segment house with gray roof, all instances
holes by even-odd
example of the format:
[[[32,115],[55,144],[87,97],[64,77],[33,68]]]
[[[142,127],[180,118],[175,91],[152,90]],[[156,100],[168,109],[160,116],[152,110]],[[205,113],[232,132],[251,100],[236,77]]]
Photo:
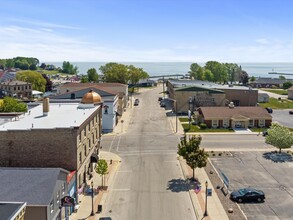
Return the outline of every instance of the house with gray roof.
[[[256,80],[250,83],[251,87],[256,88],[271,88],[273,87],[282,88],[283,83],[289,81],[286,79],[273,78],[265,77],[257,77]]]
[[[0,202],[0,212],[1,220],[24,220],[24,218],[26,207],[26,203],[24,202]]]
[[[6,168],[2,167],[0,169],[0,202],[6,202],[4,201],[26,203],[25,219],[34,220],[51,220],[62,219],[61,199],[67,195],[67,184],[66,182],[69,172],[60,168],[20,168],[10,167]],[[6,213],[0,209],[1,212]],[[0,212],[0,216],[3,216]]]

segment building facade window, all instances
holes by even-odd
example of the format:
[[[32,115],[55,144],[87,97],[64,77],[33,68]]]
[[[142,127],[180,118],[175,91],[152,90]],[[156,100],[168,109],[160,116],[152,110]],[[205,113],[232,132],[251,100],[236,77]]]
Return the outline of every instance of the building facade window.
[[[63,183],[62,186],[62,195],[66,194],[65,193],[65,183]]]
[[[53,213],[54,209],[54,203],[53,199],[50,203],[50,213]]]
[[[265,127],[265,120],[263,119],[259,119],[259,127]]]
[[[56,194],[56,201],[58,205],[60,201],[60,191],[58,190]]]
[[[218,127],[218,120],[212,120],[212,127],[214,128]]]
[[[247,126],[251,127],[254,127],[254,120],[249,120],[249,125]]]
[[[225,128],[229,127],[229,119],[223,119],[223,127]]]
[[[81,164],[82,160],[82,153],[80,151],[79,156],[79,161]]]

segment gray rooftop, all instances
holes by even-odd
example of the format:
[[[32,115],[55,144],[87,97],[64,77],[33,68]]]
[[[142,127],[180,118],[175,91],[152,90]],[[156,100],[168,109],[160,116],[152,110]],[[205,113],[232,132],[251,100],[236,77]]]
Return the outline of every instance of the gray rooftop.
[[[9,220],[14,219],[15,216],[18,212],[25,204],[26,203],[14,202],[16,203],[8,202],[0,202],[0,212],[1,220]]]
[[[195,80],[169,80],[170,83],[176,88],[184,87],[189,86],[193,86],[206,88],[211,89],[217,89],[222,90],[220,89],[242,90],[246,90],[253,89],[248,87],[242,86],[223,84],[219,84],[207,81]],[[255,89],[254,89],[252,90],[257,90]]]
[[[8,168],[0,167],[0,189],[1,187],[0,196],[0,201],[21,202],[25,202],[29,205],[43,205],[45,206],[49,204],[60,172],[68,172],[63,169],[59,168]]]
[[[95,106],[92,108],[88,108],[84,109],[80,108],[78,103],[50,103],[49,111],[47,116],[43,116],[43,105],[41,104],[31,109],[25,114],[15,118],[11,121],[5,123],[0,126],[0,131],[15,130],[43,129],[68,128],[78,127],[96,110],[101,106],[99,105]]]

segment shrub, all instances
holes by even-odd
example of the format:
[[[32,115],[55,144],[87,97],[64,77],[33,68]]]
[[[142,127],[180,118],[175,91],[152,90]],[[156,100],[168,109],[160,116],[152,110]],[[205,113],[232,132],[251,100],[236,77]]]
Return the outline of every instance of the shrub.
[[[200,125],[200,129],[206,129],[207,127],[208,126],[204,123],[201,123]]]

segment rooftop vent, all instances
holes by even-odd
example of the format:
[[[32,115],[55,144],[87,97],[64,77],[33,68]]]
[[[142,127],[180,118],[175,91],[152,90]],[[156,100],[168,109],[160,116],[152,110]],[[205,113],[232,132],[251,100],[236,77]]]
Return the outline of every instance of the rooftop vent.
[[[235,107],[233,102],[230,102],[228,105],[229,108],[234,108]]]

